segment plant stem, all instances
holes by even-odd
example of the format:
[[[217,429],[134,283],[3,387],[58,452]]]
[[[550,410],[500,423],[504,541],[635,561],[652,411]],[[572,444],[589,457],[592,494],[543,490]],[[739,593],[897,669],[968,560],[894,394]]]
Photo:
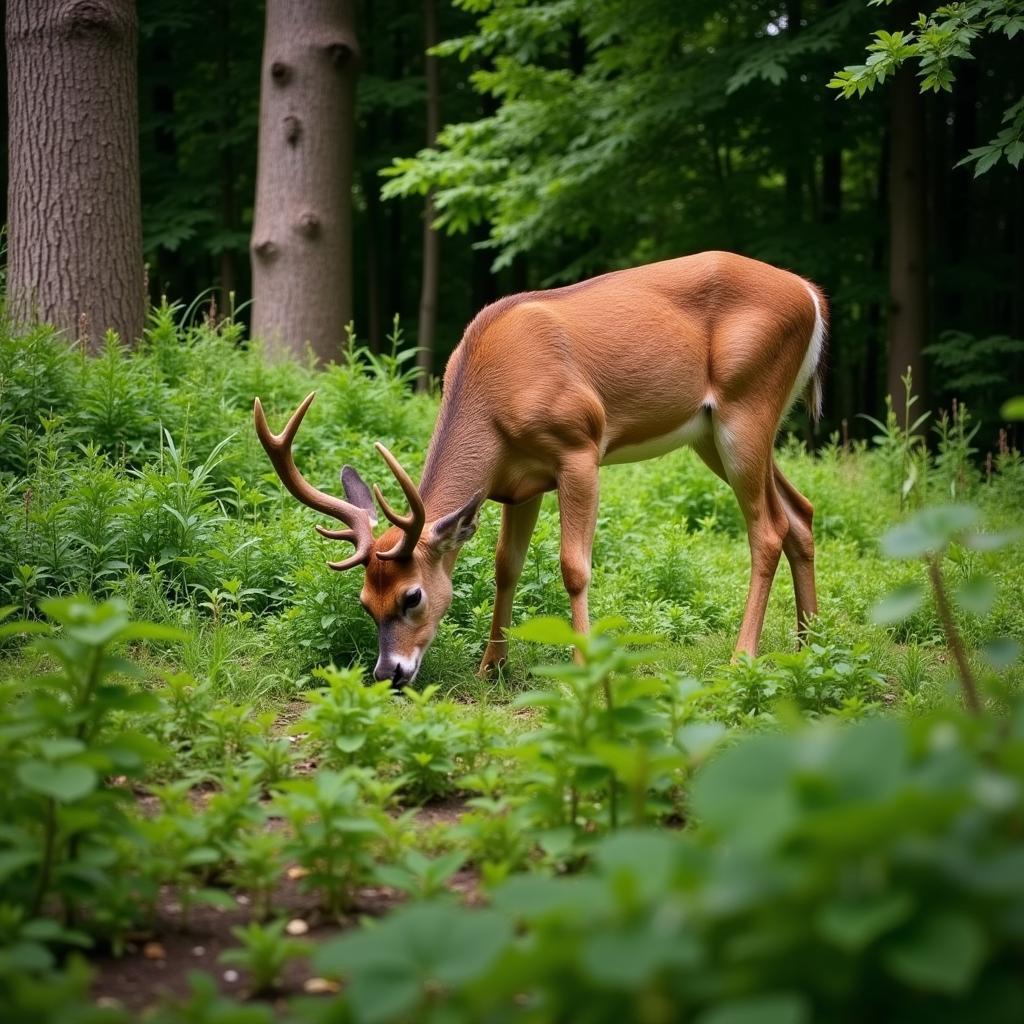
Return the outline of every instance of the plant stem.
[[[49,887],[55,853],[56,819],[56,801],[49,797],[46,801],[44,824],[44,841],[43,856],[37,885],[32,905],[32,917],[38,916],[42,908]]]
[[[618,804],[617,781],[614,771],[611,770],[609,806],[609,817],[611,830],[616,830],[618,826]],[[608,718],[608,727],[609,739],[614,743],[615,735],[613,713],[613,700],[610,676],[606,675],[603,682]]]
[[[950,648],[956,661],[966,705],[973,714],[980,714],[981,709],[976,682],[968,662],[965,650],[954,620],[951,607],[942,577],[938,556],[928,555],[927,560],[928,572],[941,622]]]

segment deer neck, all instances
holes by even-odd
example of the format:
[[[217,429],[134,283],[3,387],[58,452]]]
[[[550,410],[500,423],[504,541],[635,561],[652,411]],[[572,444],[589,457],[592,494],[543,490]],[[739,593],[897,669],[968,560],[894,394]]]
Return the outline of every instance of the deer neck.
[[[470,407],[446,399],[442,406],[428,452],[419,488],[429,523],[460,508],[479,492],[489,496],[493,485],[494,470],[502,444],[488,417]]]

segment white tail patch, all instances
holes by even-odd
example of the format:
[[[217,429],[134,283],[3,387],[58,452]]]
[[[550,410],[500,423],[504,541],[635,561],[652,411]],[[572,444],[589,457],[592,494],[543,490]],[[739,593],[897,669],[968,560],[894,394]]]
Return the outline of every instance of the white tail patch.
[[[804,283],[815,309],[815,321],[804,358],[796,379],[787,400],[783,416],[788,411],[799,396],[803,394],[816,370],[823,353],[825,337],[825,324],[818,296],[813,288]],[[808,400],[809,411],[816,421],[820,416],[822,399],[819,387],[814,386]]]

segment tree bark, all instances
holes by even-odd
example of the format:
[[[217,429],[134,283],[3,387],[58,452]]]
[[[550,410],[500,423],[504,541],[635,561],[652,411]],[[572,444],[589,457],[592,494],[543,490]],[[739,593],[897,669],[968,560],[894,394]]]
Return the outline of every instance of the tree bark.
[[[14,322],[49,321],[95,350],[109,327],[130,344],[141,334],[144,312],[138,142],[137,59],[137,19],[133,0],[8,0],[6,30],[9,108],[8,311]]]
[[[912,70],[908,67],[899,71],[893,79],[889,143],[890,299],[888,318],[887,388],[902,421],[904,404],[901,377],[911,368],[915,393],[923,394],[925,386],[922,352],[926,327],[926,225],[923,98]]]
[[[355,30],[355,0],[267,0],[261,93],[256,194],[251,249],[253,285],[252,336],[263,339],[272,355],[302,354],[308,345],[319,362],[335,359],[344,351],[345,327],[352,317],[352,200],[354,105],[358,51]]]
[[[420,373],[417,379],[417,389],[423,391],[428,388],[434,364],[439,276],[440,246],[439,232],[432,226],[435,216],[433,192],[425,200],[423,219],[422,272],[417,341],[418,348],[417,363]],[[427,147],[435,145],[440,126],[440,92],[438,58],[428,51],[438,43],[437,0],[425,0],[424,7],[426,52],[425,56]]]

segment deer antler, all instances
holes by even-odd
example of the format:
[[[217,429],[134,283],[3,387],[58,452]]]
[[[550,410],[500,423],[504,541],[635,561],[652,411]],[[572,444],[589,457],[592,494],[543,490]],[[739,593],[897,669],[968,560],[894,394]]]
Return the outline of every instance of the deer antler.
[[[377,442],[375,446],[402,487],[410,506],[409,516],[399,516],[388,503],[377,485],[373,488],[376,499],[384,514],[392,523],[403,531],[403,537],[391,548],[386,551],[378,551],[377,556],[382,559],[396,559],[410,557],[421,535],[426,519],[424,504],[416,486],[398,461],[383,444]]]
[[[348,529],[332,530],[316,525],[317,531],[326,538],[351,541],[355,546],[355,552],[345,560],[326,563],[333,569],[341,571],[368,562],[372,550],[373,536],[369,515],[365,510],[344,500],[327,494],[312,486],[299,472],[293,460],[291,445],[305,415],[316,394],[314,390],[307,396],[293,414],[280,434],[274,434],[270,431],[259,397],[254,401],[254,418],[257,434],[280,479],[293,496],[302,503],[345,524]]]

